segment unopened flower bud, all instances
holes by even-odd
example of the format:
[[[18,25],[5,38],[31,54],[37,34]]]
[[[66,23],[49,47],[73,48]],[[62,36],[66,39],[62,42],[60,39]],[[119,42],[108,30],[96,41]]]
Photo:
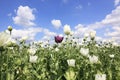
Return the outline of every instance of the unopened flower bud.
[[[67,36],[68,35],[71,33],[71,29],[69,25],[66,24],[64,27],[64,32]]]
[[[12,26],[8,26],[8,31],[12,32],[10,31],[12,31]]]
[[[93,40],[94,39],[96,35],[96,31],[91,31],[90,34],[91,39]]]

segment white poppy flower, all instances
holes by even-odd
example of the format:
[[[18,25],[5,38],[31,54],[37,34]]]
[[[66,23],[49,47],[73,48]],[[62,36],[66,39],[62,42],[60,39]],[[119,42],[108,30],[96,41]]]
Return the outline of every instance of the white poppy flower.
[[[20,39],[23,40],[27,40],[28,38],[28,36],[24,36]]]
[[[34,48],[30,48],[29,50],[28,48],[28,53],[29,51],[30,55],[34,55],[36,53],[36,49]]]
[[[29,62],[30,61],[32,63],[36,63],[37,61],[38,56],[30,56]]]
[[[106,80],[106,74],[96,74],[95,76],[95,80]]]
[[[0,35],[0,46],[2,46],[6,44],[9,40],[10,39],[10,35],[5,32],[1,32]]]
[[[114,55],[112,54],[108,56],[111,58],[114,58]]]
[[[85,33],[84,36],[84,38],[88,38],[89,34],[87,33]]]
[[[19,70],[17,70],[16,73],[19,74]]]
[[[75,67],[75,59],[68,59],[67,62],[69,66]]]
[[[117,42],[113,42],[112,45],[114,46],[118,46],[118,43]]]
[[[88,49],[84,48],[82,48],[81,47],[80,52],[83,56],[88,56],[89,54],[89,49],[87,48]]]
[[[17,41],[11,37],[10,37],[7,42],[6,45],[7,46],[12,47],[16,45],[17,45]]]
[[[71,33],[71,29],[69,25],[66,24],[64,27],[64,32],[67,36],[68,35]]]
[[[57,48],[55,48],[56,53],[58,51],[60,50]]]
[[[95,38],[96,34],[96,31],[92,31],[91,30],[90,35],[91,38]]]
[[[89,56],[90,63],[97,63],[98,61],[98,56],[92,55],[94,56]]]

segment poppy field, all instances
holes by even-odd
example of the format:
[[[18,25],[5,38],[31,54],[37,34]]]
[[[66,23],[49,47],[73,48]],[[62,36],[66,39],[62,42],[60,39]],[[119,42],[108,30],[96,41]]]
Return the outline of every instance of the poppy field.
[[[28,43],[26,39],[24,38],[20,40],[14,39],[11,38],[12,31],[12,27],[8,27],[9,34],[5,32],[1,32],[0,35],[0,80],[120,80],[120,46],[112,42],[96,41],[95,32],[91,32],[88,36],[84,36],[82,41],[80,45],[79,42],[79,37],[73,37],[68,26],[64,30],[65,36],[58,35],[54,36],[54,42],[52,45],[49,40],[45,42],[32,42]]]

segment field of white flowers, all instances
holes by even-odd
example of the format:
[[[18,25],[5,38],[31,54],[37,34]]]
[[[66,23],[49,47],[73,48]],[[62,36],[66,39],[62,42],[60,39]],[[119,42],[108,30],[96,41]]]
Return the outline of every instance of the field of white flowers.
[[[119,45],[115,45],[114,42],[108,42],[96,41],[95,38],[95,32],[91,32],[89,35],[85,35],[83,39],[82,44],[79,44],[79,37],[73,37],[70,31],[69,27],[64,28],[64,32],[67,36],[65,37],[58,35],[54,37],[54,41],[55,43],[51,45],[49,40],[45,45],[44,42],[37,42],[27,43],[25,38],[20,40],[15,39],[17,40],[11,38],[12,31],[12,27],[9,26],[8,29],[10,33],[10,34],[3,32],[0,33],[0,80],[120,80],[120,47]]]

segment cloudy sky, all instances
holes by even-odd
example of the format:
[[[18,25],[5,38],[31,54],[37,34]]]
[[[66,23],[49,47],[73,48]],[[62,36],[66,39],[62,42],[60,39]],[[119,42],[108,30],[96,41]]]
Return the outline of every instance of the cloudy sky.
[[[120,0],[0,0],[0,32],[6,30],[9,25],[13,27],[12,36],[14,37],[18,37],[27,36],[32,40],[38,40],[52,38],[56,35],[59,34],[63,34],[64,36],[63,29],[63,28],[66,24],[69,25],[74,32],[74,35],[80,37],[85,33],[94,30],[97,32],[97,38],[102,39],[108,39],[113,38],[119,41],[120,39]]]

